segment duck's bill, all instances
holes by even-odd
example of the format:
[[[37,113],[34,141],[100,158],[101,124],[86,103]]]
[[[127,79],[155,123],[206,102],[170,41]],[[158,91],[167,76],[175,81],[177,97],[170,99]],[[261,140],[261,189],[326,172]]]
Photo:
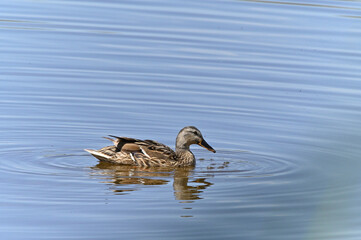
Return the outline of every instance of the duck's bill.
[[[216,152],[204,139],[199,143],[197,144],[207,149],[208,150],[213,152],[214,154]]]

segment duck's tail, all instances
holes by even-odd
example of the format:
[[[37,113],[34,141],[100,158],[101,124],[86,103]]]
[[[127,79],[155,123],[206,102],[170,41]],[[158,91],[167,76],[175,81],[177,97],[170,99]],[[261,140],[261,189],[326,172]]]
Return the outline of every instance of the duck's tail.
[[[112,142],[116,145],[117,144],[116,140],[113,139],[108,137],[102,137],[104,138],[111,141]]]
[[[100,160],[105,161],[109,161],[111,157],[112,156],[109,156],[96,150],[88,149],[83,149],[93,155],[94,157]]]

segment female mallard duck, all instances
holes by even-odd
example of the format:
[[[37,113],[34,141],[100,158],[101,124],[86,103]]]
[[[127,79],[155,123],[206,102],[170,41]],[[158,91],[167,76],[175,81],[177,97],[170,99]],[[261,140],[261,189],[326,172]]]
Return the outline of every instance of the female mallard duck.
[[[108,146],[98,150],[85,149],[85,151],[89,152],[95,157],[100,160],[123,165],[131,165],[149,167],[195,166],[195,158],[189,147],[193,144],[197,144],[215,153],[216,152],[203,138],[202,133],[195,127],[189,126],[183,128],[178,134],[176,140],[176,147],[174,152],[170,147],[152,140],[141,140],[132,138],[111,136],[115,139],[106,138],[114,143],[114,146]]]

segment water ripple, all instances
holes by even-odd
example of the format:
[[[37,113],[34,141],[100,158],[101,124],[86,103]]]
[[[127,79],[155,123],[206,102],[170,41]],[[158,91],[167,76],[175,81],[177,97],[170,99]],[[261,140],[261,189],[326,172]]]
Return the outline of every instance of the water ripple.
[[[44,152],[44,148],[33,148],[29,147],[27,148],[19,148],[13,149],[9,148],[2,152],[2,158],[0,170],[5,175],[12,174],[21,175],[25,174],[36,175],[67,176],[73,177],[82,176],[86,168],[80,157],[85,154],[79,154],[79,150],[65,150],[62,154],[60,149],[46,150]]]
[[[213,173],[217,175],[227,175],[227,177],[276,177],[280,175],[291,174],[295,170],[297,166],[293,162],[270,155],[260,154],[245,151],[225,150],[217,150],[217,156],[206,162],[201,161],[199,173]],[[207,164],[206,169],[208,170],[202,170],[205,168],[204,164]]]

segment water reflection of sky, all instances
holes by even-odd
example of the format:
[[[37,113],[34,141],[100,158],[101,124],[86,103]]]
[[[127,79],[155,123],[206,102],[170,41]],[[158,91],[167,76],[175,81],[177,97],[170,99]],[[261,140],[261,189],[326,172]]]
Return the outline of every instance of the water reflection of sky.
[[[357,1],[204,1],[200,2],[188,1],[119,2],[109,1],[16,1],[1,2],[0,33],[0,133],[0,171],[1,197],[0,236],[5,239],[39,239],[43,236],[55,239],[112,239],[116,236],[138,239],[203,239],[356,239],[360,236],[359,146],[360,142],[360,55],[360,8]],[[102,164],[83,152],[83,148],[100,148],[107,144],[101,137],[110,134],[156,140],[173,147],[176,134],[185,125],[196,125],[216,150],[216,154],[206,152],[196,147],[192,148],[198,160],[195,169],[139,169]]]

